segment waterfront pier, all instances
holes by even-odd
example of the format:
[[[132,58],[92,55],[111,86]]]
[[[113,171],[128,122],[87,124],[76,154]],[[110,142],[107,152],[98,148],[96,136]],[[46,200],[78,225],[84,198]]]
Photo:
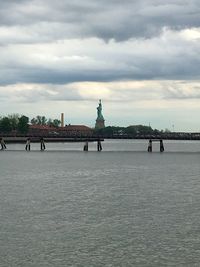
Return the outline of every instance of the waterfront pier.
[[[80,146],[83,151],[89,151],[89,144],[91,143],[95,143],[96,145],[96,150],[99,152],[103,151],[102,150],[102,143],[104,140],[104,136],[97,136],[93,135],[93,136],[80,137],[76,136],[75,137],[59,136],[61,137],[53,136],[55,137],[49,136],[1,136],[0,138],[1,150],[5,150],[7,147],[7,145],[9,149],[9,144],[19,143],[24,144],[24,146],[25,150],[30,151],[31,149],[31,144],[34,143],[38,143],[39,145],[38,150],[44,151],[47,147],[48,149],[48,143],[68,143],[75,142],[80,143]],[[113,139],[123,139],[138,140],[138,139],[145,140],[143,139],[148,140],[147,151],[149,152],[153,152],[153,143],[158,143],[159,145],[159,150],[161,153],[165,151],[164,142],[167,140],[186,140],[195,141],[200,140],[200,139],[197,139],[197,135],[194,136],[196,137],[192,139],[178,138],[172,138],[172,136],[171,135],[168,139],[165,135],[165,138],[158,138],[146,136],[142,138],[112,138]]]
[[[95,141],[97,144],[97,151],[102,151],[102,146],[101,142],[105,140],[103,138],[91,137],[45,137],[37,136],[39,137],[33,136],[35,137],[8,137],[0,138],[1,148],[1,150],[4,150],[6,148],[6,144],[15,144],[13,143],[25,144],[25,149],[26,151],[30,151],[31,149],[31,143],[39,143],[40,145],[40,150],[43,151],[46,149],[46,143],[72,143],[70,142],[84,143],[83,151],[88,151],[89,143],[92,142],[94,143]]]

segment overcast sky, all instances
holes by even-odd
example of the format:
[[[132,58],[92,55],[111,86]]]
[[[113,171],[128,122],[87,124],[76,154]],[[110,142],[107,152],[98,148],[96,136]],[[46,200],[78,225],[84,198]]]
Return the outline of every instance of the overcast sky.
[[[37,115],[43,115],[54,118],[59,118],[61,112],[65,112],[65,122],[73,124],[85,124],[89,126],[94,126],[96,117],[96,108],[98,104],[98,99],[102,99],[103,107],[103,114],[106,120],[106,125],[120,125],[125,126],[137,124],[150,125],[154,128],[181,131],[200,131],[200,0],[194,0],[103,0],[58,0],[0,0],[0,116],[15,113],[23,114],[33,117]]]

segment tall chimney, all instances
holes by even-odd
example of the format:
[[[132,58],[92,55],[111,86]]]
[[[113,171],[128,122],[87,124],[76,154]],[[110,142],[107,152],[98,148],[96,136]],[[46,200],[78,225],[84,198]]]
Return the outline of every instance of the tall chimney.
[[[61,127],[64,127],[64,113],[61,113]]]

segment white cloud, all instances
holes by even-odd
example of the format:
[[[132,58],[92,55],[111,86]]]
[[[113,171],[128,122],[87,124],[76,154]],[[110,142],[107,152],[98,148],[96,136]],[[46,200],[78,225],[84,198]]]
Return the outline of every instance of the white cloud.
[[[83,39],[74,39],[59,41],[48,43],[22,44],[16,44],[0,47],[1,55],[0,72],[1,78],[1,83],[21,83],[25,82],[36,83],[48,83],[61,84],[82,81],[102,81],[126,79],[144,80],[153,79],[161,79],[165,80],[174,79],[196,79],[199,77],[200,59],[200,48],[198,35],[200,28],[176,32],[165,28],[161,36],[150,39],[142,39],[138,40],[132,39],[119,43],[112,40],[107,43],[97,38]]]
[[[132,102],[155,101],[164,101],[169,102],[175,100],[181,101],[182,100],[193,99],[200,100],[200,81],[169,81],[167,80],[163,81],[159,80],[151,81],[150,80],[142,81],[126,80],[128,81],[102,82],[79,82],[63,85],[41,84],[19,84],[4,86],[0,86],[0,98],[9,98],[11,103],[13,101],[21,102],[62,101],[95,101],[100,98],[108,102],[125,102],[123,103]]]

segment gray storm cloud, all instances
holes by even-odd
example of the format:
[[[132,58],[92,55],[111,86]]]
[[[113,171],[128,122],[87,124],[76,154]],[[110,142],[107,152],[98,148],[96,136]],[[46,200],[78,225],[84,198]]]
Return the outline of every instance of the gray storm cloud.
[[[107,43],[99,39],[94,38],[90,39],[78,39],[67,40],[60,42],[33,44],[14,44],[1,47],[0,84],[29,83],[44,83],[61,84],[85,81],[104,81],[127,80],[151,80],[155,79],[174,80],[178,79],[185,80],[199,79],[200,59],[200,51],[199,38],[188,40],[185,32],[177,32],[168,30],[164,30],[160,36],[149,39],[140,39],[138,40],[132,39],[125,42],[119,42],[111,41]],[[194,32],[200,35],[200,30],[196,29]]]
[[[1,0],[0,19],[0,25],[5,26],[27,25],[29,27],[32,25],[43,25],[48,24],[51,32],[50,26],[55,27],[55,24],[62,24],[66,31],[62,30],[59,32],[52,32],[51,38],[63,38],[67,37],[76,38],[97,37],[106,40],[113,39],[120,41],[138,37],[145,38],[150,38],[159,34],[164,27],[175,29],[182,29],[199,26],[200,4],[198,0],[170,0],[166,1],[158,0],[130,0],[120,1],[104,0],[100,1],[94,0],[80,0],[72,1],[64,0],[60,1],[46,0],[31,0],[5,1]]]
[[[196,0],[169,0],[165,1],[157,0],[129,0],[123,1],[115,0],[103,1],[91,0],[78,0],[72,1],[62,0],[58,1],[48,0],[0,0],[1,7],[0,12],[0,85],[4,85],[24,83],[47,84],[70,84],[74,82],[83,82],[88,81],[107,82],[125,80],[198,80],[200,65],[200,3]],[[186,94],[178,94],[178,88],[172,90],[168,88],[166,97],[191,97]],[[39,90],[36,94],[31,93],[30,98],[34,99],[38,93],[40,97],[49,98],[54,97],[48,93],[44,94]],[[193,92],[193,96],[199,96]],[[76,99],[78,95],[72,97]]]

